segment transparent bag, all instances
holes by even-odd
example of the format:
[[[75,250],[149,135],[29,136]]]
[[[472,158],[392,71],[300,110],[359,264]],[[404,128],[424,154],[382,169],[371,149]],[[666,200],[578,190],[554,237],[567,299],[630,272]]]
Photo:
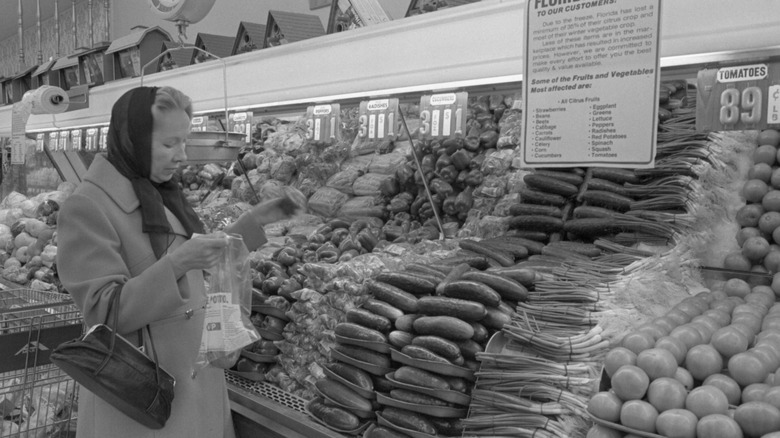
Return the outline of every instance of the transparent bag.
[[[203,367],[207,365],[227,369],[233,366],[239,358],[241,350],[261,338],[250,319],[252,286],[249,259],[249,252],[240,235],[220,233],[229,241],[221,261],[207,272],[207,299],[206,312],[200,347],[196,365]]]

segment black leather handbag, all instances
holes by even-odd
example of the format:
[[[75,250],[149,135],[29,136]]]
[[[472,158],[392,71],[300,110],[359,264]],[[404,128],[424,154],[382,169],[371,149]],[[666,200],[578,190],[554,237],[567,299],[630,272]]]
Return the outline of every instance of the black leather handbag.
[[[79,384],[136,421],[151,429],[162,429],[170,415],[174,392],[175,379],[158,365],[150,332],[146,346],[149,356],[117,333],[112,327],[117,327],[119,311],[119,301],[122,285],[117,285],[114,290],[106,324],[98,324],[92,327],[81,337],[61,344],[53,351],[50,357],[53,362]]]

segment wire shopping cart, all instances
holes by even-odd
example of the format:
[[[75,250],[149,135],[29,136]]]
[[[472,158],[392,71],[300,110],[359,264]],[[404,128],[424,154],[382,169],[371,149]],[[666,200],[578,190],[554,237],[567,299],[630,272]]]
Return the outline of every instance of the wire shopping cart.
[[[81,314],[69,295],[56,292],[49,292],[30,289],[0,289],[0,413],[2,420],[0,438],[75,438],[78,388],[72,379],[50,362],[49,355],[56,346],[81,335],[83,331]]]

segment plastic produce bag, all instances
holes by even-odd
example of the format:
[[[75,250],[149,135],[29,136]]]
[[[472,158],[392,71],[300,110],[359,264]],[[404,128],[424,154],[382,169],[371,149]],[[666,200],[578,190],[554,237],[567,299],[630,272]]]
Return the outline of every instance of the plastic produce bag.
[[[206,313],[199,352],[195,365],[202,367],[209,365],[226,369],[232,367],[239,357],[242,348],[262,339],[250,320],[252,285],[249,260],[249,252],[240,235],[220,233],[229,242],[220,262],[208,271],[207,282],[207,298]]]

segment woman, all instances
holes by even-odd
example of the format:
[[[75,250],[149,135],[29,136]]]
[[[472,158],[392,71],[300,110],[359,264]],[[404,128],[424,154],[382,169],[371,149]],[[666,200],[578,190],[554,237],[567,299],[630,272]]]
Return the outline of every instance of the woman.
[[[140,87],[128,91],[113,106],[109,130],[107,154],[96,156],[83,181],[64,204],[58,218],[58,272],[60,279],[81,310],[87,325],[105,322],[113,289],[118,284],[124,284],[120,299],[118,331],[130,340],[137,339],[137,331],[148,324],[160,365],[175,377],[176,384],[171,416],[163,430],[151,430],[139,424],[83,388],[79,392],[77,431],[78,438],[133,437],[233,437],[234,433],[223,370],[211,367],[201,368],[195,365],[204,321],[205,289],[202,271],[215,265],[226,245],[225,239],[213,236],[191,238],[194,233],[204,233],[202,224],[172,177],[186,158],[185,141],[189,133],[192,106],[188,97],[173,88]],[[250,252],[266,242],[262,226],[289,216],[296,210],[287,198],[259,204],[224,231],[241,233]]]

